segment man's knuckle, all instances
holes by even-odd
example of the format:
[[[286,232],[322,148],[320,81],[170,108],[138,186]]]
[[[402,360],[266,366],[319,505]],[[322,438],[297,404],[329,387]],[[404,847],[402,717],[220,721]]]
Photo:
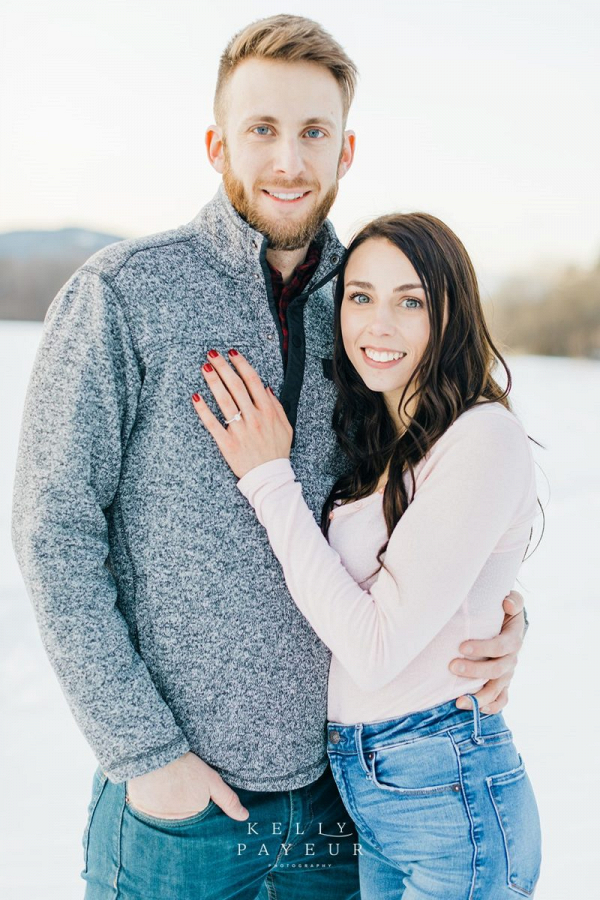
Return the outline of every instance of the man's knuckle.
[[[495,698],[497,692],[494,687],[494,681],[488,681],[484,687],[479,691],[477,695],[481,702],[492,700]]]
[[[506,657],[495,661],[491,666],[491,670],[492,678],[497,679],[501,678],[505,674],[506,670]]]
[[[238,800],[237,795],[232,791],[228,791],[224,804],[227,808],[232,809],[237,805]]]
[[[517,661],[517,657],[516,653],[508,653],[501,661],[503,664],[503,674],[512,674],[515,669]]]
[[[501,634],[498,639],[497,651],[499,656],[505,656],[511,652],[512,648],[512,643],[506,634]]]

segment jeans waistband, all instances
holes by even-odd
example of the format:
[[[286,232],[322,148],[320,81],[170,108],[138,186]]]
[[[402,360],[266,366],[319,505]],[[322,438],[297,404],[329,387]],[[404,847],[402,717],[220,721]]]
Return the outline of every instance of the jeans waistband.
[[[349,725],[332,722],[328,722],[328,752],[351,753],[376,749],[392,741],[396,743],[409,742],[450,731],[454,733],[463,731],[477,743],[481,741],[481,720],[490,716],[481,716],[478,700],[469,693],[473,706],[473,710],[462,710],[457,708],[454,700],[435,707],[412,713],[404,717],[371,723],[360,723]]]

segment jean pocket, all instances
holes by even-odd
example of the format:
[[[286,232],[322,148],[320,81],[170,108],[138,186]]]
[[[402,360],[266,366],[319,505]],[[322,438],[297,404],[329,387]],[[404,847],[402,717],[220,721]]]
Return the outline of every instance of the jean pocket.
[[[517,893],[528,896],[532,895],[539,876],[541,861],[541,834],[538,808],[530,781],[527,775],[522,759],[519,754],[519,766],[511,771],[486,778],[487,786],[503,838],[507,865],[507,885]]]
[[[465,866],[470,872],[474,853],[469,817],[459,778],[456,758],[450,759],[451,743],[446,739],[447,746],[435,738],[435,751],[431,746],[433,739],[362,751],[364,761],[368,767],[368,776],[361,770],[360,777],[354,779],[352,800],[382,853],[403,868],[426,856],[452,859],[457,866]],[[365,829],[357,822],[360,832]],[[358,775],[358,762],[355,767]]]
[[[99,766],[94,774],[91,799],[88,808],[86,824],[82,839],[84,866],[84,873],[87,872],[88,860],[89,835],[93,817],[105,785],[108,779],[107,776]]]
[[[130,814],[136,819],[146,824],[164,828],[174,828],[176,829],[195,824],[203,820],[215,805],[214,801],[210,798],[206,807],[193,815],[182,818],[166,818],[156,817],[139,810],[133,806],[127,793],[126,792],[125,799],[126,807]]]
[[[361,813],[361,807],[364,812],[368,804],[365,800],[364,793],[366,780],[354,756],[343,755],[328,751],[332,773],[345,809],[351,817],[359,833],[364,836],[381,852],[382,848],[365,818]]]
[[[382,790],[392,792],[399,796],[413,797],[450,793],[460,793],[461,789],[456,758],[450,741],[445,737],[434,737],[419,741],[409,742],[398,745],[385,746],[364,754],[364,759],[373,783]]]

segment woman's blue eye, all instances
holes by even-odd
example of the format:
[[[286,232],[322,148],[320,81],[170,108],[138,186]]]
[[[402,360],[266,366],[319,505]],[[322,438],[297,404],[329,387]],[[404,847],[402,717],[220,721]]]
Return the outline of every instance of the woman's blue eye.
[[[317,137],[324,134],[324,133],[321,129],[315,128],[310,128],[306,133],[308,136],[313,137]]]
[[[402,302],[409,308],[413,309],[422,307],[422,302],[415,298],[407,298]],[[415,305],[408,305],[413,304]]]
[[[363,305],[362,300],[357,299],[362,297],[364,301],[369,302],[370,298],[366,295],[361,293],[355,293],[350,295],[350,299],[357,302],[359,306],[360,305]]]

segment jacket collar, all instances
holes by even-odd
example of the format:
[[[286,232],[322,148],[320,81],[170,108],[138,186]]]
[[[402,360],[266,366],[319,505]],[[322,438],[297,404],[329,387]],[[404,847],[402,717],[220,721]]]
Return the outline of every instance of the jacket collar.
[[[249,274],[262,273],[261,259],[268,249],[268,240],[263,234],[255,230],[236,212],[221,182],[214,197],[206,204],[189,224],[190,228],[196,232],[203,252],[207,252],[220,270],[239,279],[247,280]],[[332,223],[327,219],[315,237],[321,249],[320,261],[309,283],[308,292],[312,292],[336,275],[346,250],[337,237]]]

